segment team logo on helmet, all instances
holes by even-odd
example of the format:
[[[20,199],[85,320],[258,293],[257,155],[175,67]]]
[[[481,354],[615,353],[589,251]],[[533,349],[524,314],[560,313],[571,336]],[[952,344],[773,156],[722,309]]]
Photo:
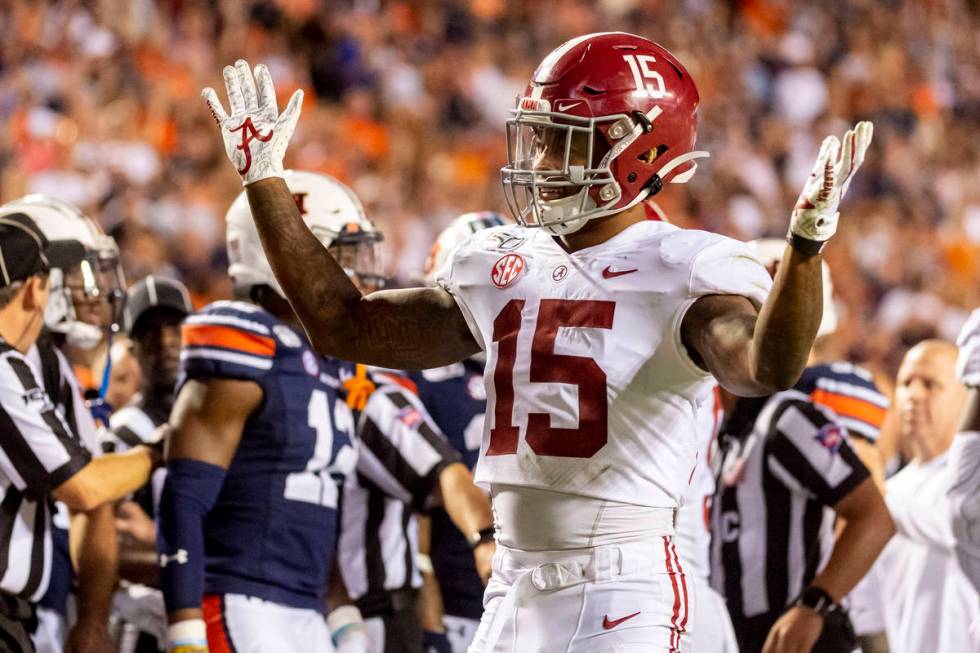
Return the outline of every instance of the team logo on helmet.
[[[499,259],[494,265],[491,271],[491,281],[497,287],[503,289],[513,284],[522,273],[526,265],[523,257],[517,254],[507,254]]]

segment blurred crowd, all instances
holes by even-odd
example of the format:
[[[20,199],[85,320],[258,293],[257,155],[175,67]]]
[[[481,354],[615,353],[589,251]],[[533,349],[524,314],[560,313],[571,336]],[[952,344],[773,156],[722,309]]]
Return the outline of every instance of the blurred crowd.
[[[572,35],[620,29],[649,37],[673,51],[693,74],[702,95],[698,147],[712,153],[690,185],[670,187],[655,199],[673,222],[746,239],[781,235],[821,139],[863,118],[875,121],[875,142],[842,210],[841,234],[828,249],[841,321],[841,354],[891,374],[908,345],[931,334],[951,340],[980,294],[980,7],[974,0],[838,0],[816,3],[799,0],[540,0],[520,3],[501,0],[62,0],[10,0],[0,4],[0,201],[39,191],[81,206],[119,240],[129,280],[154,272],[179,277],[192,289],[196,305],[229,295],[223,235],[223,214],[241,188],[199,94],[203,86],[221,87],[221,67],[239,58],[269,64],[283,102],[296,87],[307,91],[303,114],[286,159],[287,167],[326,172],[353,186],[386,236],[387,271],[405,283],[419,272],[435,234],[460,212],[503,208],[498,172],[506,157],[503,123],[538,60]]]

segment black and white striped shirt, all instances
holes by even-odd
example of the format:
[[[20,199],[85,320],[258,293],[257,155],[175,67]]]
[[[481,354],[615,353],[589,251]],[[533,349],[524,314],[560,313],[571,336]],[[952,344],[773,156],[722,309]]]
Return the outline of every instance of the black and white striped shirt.
[[[70,393],[70,403],[53,402],[42,381],[41,360],[35,349],[28,358],[0,339],[0,590],[35,603],[44,594],[50,580],[52,548],[50,529],[54,505],[50,492],[79,471],[91,460],[95,431],[88,413],[84,408],[77,388],[62,373],[57,387]],[[69,369],[59,351],[57,358],[59,365]],[[73,414],[66,416],[66,406],[71,406]],[[80,439],[80,434],[87,436],[87,440]]]
[[[418,588],[423,581],[414,561],[418,548],[417,524],[413,513],[424,510],[438,482],[439,475],[446,466],[459,460],[458,455],[439,430],[418,398],[402,385],[385,381],[384,375],[374,375],[378,386],[357,418],[357,436],[358,462],[356,472],[348,476],[344,486],[341,535],[339,541],[340,566],[347,591],[366,617],[376,616],[391,609],[389,593],[394,590]]]
[[[774,620],[827,563],[833,546],[833,507],[870,475],[849,444],[846,430],[801,392],[789,391],[768,398],[739,400],[733,412],[722,427],[717,488],[711,511],[711,585],[725,597],[736,632],[752,618]]]

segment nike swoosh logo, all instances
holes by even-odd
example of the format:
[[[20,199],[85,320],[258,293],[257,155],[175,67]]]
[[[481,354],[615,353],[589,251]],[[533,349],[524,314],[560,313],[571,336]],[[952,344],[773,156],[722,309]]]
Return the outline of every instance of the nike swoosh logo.
[[[611,269],[611,266],[607,266],[602,272],[603,279],[609,279],[633,273],[638,271],[638,269],[634,269],[615,271]]]
[[[578,105],[582,103],[581,101],[578,101],[566,104],[559,103],[557,106],[557,110],[561,112],[565,111]]]
[[[604,629],[608,630],[616,627],[626,621],[635,617],[641,613],[639,611],[634,613],[615,620],[610,620],[607,614],[606,616],[605,614],[602,625]]]

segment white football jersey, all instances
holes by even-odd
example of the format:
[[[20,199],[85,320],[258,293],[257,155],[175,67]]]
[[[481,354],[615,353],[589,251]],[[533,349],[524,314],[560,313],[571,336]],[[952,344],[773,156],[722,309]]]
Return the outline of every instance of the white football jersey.
[[[462,243],[436,275],[437,282],[454,296],[477,342],[487,353],[485,380],[488,402],[483,442],[474,480],[487,490],[491,483],[540,488],[611,501],[675,509],[680,503],[695,463],[697,447],[696,411],[711,391],[712,378],[690,359],[681,341],[680,326],[686,311],[698,297],[713,294],[742,294],[761,307],[772,283],[768,274],[743,243],[712,233],[682,229],[661,221],[636,223],[604,243],[569,254],[546,231],[510,225],[480,231]]]
[[[714,444],[723,416],[723,412],[716,384],[698,411],[696,421],[698,443],[697,464],[693,473],[682,504],[676,514],[675,537],[678,551],[684,561],[685,572],[695,574],[707,582],[710,571],[710,535],[708,520],[711,500],[715,492],[715,477],[712,464]]]

